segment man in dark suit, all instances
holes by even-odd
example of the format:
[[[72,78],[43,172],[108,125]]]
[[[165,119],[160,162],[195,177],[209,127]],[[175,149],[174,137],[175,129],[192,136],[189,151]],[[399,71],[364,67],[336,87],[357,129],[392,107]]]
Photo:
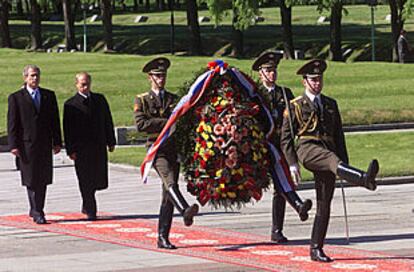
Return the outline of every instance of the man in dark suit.
[[[106,99],[102,94],[91,92],[91,77],[88,73],[84,72],[76,75],[76,87],[78,91],[76,94],[65,102],[63,122],[65,144],[68,156],[75,162],[75,168],[79,183],[82,200],[82,213],[86,214],[88,220],[96,220],[97,208],[95,194],[97,190],[102,190],[108,188],[108,169],[107,148],[111,153],[114,149],[116,143],[112,118],[109,106]]]
[[[275,126],[269,138],[272,144],[280,151],[280,137],[283,118],[283,113],[286,107],[286,103],[294,98],[292,91],[288,88],[283,87],[276,85],[277,77],[277,67],[283,55],[275,52],[266,52],[258,57],[252,65],[252,70],[258,71],[260,78],[261,84],[258,89],[258,91],[264,99],[264,103],[271,112],[273,121]],[[272,217],[271,240],[277,243],[287,243],[288,239],[282,234],[286,207],[286,200],[282,193],[277,190],[277,186],[274,186],[274,190],[272,202]],[[311,207],[311,203],[310,200],[305,200],[307,209],[301,218],[304,222],[308,217],[307,212]],[[295,203],[295,200],[289,199],[291,203]]]
[[[328,65],[322,60],[312,60],[300,68],[296,73],[303,76],[304,94],[294,99],[290,103],[292,125],[294,134],[292,136],[288,117],[284,119],[282,127],[281,146],[289,165],[292,174],[300,178],[298,160],[307,169],[314,173],[317,204],[317,209],[311,237],[310,256],[313,261],[328,262],[333,261],[322,250],[329,222],[331,201],[334,193],[336,175],[352,184],[364,187],[370,190],[376,190],[376,176],[379,170],[378,160],[372,160],[366,172],[360,170],[348,165],[348,157],[339,109],[335,100],[322,94],[323,82],[323,73]]]
[[[172,222],[174,206],[178,210],[183,217],[185,226],[189,226],[193,224],[193,218],[198,212],[199,208],[197,204],[189,205],[179,190],[178,181],[180,164],[177,161],[177,152],[172,138],[169,138],[160,148],[153,163],[154,167],[161,179],[163,188],[162,199],[159,216],[158,235],[157,247],[167,249],[177,249],[169,240],[169,234]],[[146,64],[143,69],[143,72],[148,74],[148,78],[151,84],[151,90],[136,97],[134,107],[134,114],[137,130],[148,133],[147,148],[153,143],[165,125],[177,102],[177,96],[165,90],[167,71],[170,65],[170,61],[165,58],[156,58]]]
[[[37,224],[46,224],[44,209],[47,185],[52,184],[53,174],[52,150],[55,155],[60,152],[62,142],[57,101],[54,92],[43,88],[39,87],[40,79],[40,68],[34,65],[28,65],[24,68],[23,75],[25,83],[23,87],[18,91],[10,95],[8,99],[8,136],[9,146],[12,154],[19,157],[19,165],[21,172],[22,185],[26,186],[29,200],[30,208],[29,214]]]
[[[399,60],[400,63],[405,63],[409,62],[409,58],[411,49],[407,39],[407,33],[403,28],[400,33],[400,35],[397,41],[397,48]]]

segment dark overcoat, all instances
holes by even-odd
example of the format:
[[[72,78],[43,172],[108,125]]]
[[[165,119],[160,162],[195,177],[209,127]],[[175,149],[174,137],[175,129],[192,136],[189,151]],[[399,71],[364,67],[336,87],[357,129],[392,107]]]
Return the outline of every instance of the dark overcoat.
[[[113,122],[109,106],[104,96],[100,94],[91,92],[88,101],[78,93],[66,101],[64,105],[64,113],[63,122],[65,145],[68,155],[76,153],[75,168],[80,183],[85,186],[90,186],[91,189],[100,190],[108,188],[108,170],[107,147],[116,145]]]
[[[39,88],[41,97],[40,108],[37,112],[31,96],[25,86],[23,88],[9,96],[8,101],[8,140],[10,149],[18,149],[20,153],[20,165],[22,185],[34,188],[41,187],[52,183],[53,173],[53,146],[60,146],[62,143],[58,109],[56,97],[54,92],[43,88]]]

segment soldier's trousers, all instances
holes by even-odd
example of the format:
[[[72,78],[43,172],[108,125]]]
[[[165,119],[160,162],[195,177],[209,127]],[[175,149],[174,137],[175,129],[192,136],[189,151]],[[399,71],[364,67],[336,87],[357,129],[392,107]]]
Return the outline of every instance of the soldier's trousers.
[[[330,215],[331,203],[334,193],[335,185],[335,181],[336,175],[329,171],[314,171],[315,182],[316,198],[317,199],[316,206],[316,213],[311,236],[311,248],[322,248],[324,243],[329,223]]]
[[[328,171],[336,175],[337,170],[338,166],[341,161],[335,153],[320,145],[316,144],[307,147],[306,152],[298,152],[299,159],[305,168],[313,172]]]
[[[178,186],[179,169],[180,165],[176,160],[175,156],[164,156],[163,154],[159,154],[155,159],[153,164],[154,168],[157,172],[162,181],[162,197],[159,215],[159,222],[158,227],[159,235],[163,236],[167,238],[169,234],[172,222],[174,207],[173,202],[169,199],[168,192],[168,188],[172,186]]]

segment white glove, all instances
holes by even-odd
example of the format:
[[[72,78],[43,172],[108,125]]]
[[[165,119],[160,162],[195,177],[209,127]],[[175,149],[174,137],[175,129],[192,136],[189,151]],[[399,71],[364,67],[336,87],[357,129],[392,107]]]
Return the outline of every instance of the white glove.
[[[291,165],[289,168],[292,180],[296,187],[297,186],[298,186],[301,181],[301,177],[300,168],[298,164],[293,164],[295,165]]]

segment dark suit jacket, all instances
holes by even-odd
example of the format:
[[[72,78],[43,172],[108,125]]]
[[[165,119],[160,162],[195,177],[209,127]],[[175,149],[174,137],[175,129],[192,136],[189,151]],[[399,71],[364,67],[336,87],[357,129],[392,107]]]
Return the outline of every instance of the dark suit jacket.
[[[53,146],[62,145],[58,108],[56,97],[54,92],[46,89],[40,88],[41,100],[39,112],[35,108],[32,98],[25,87],[20,90],[10,95],[8,99],[8,140],[10,149],[19,149],[20,155],[20,165],[22,181],[23,185],[34,188],[50,184],[52,183],[53,170],[52,157],[53,159],[52,150]]]
[[[76,152],[75,168],[80,183],[93,189],[98,190],[108,188],[107,146],[114,146],[116,143],[113,122],[109,106],[104,96],[100,94],[91,92],[88,104],[86,103],[85,98],[78,94],[75,95],[66,101],[64,107],[63,125],[66,150],[68,155]]]

